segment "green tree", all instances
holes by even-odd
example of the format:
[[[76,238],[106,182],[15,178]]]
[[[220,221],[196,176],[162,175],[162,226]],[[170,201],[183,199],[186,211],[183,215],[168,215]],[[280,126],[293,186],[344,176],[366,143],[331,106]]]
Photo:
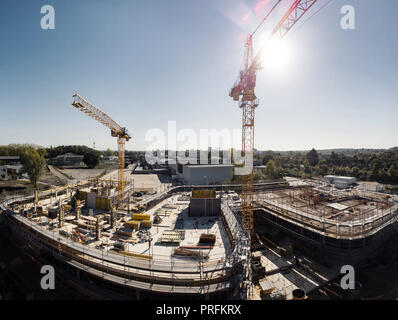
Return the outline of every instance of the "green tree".
[[[273,160],[269,160],[266,165],[266,168],[264,169],[264,173],[267,178],[274,178],[276,173],[276,169],[275,162]]]
[[[97,153],[91,152],[87,152],[89,153],[85,153],[84,156],[83,161],[90,169],[95,167],[98,165],[99,161],[99,156]]]
[[[274,178],[283,178],[283,177],[286,173],[283,167],[281,166],[277,166],[275,173]]]
[[[308,174],[305,176],[309,176],[311,174],[312,170],[310,163],[307,158],[304,161],[303,165],[304,173]]]
[[[113,156],[114,154],[114,152],[110,149],[109,148],[104,152],[106,156]]]
[[[319,166],[319,174],[322,176],[324,176],[328,174],[328,171],[329,169],[327,165],[328,164],[322,163]]]
[[[138,154],[132,153],[131,153],[129,157],[131,162],[131,163],[135,163],[138,162],[139,158],[137,155]]]
[[[313,166],[317,165],[319,160],[319,156],[316,150],[314,148],[306,154],[306,158],[311,166]]]
[[[35,190],[37,187],[37,182],[41,175],[46,162],[44,158],[43,153],[41,154],[39,151],[32,148],[32,149],[25,150],[21,155],[21,162],[23,165],[24,170],[25,170],[28,175],[31,182],[34,186]]]
[[[272,151],[269,151],[265,153],[263,158],[262,161],[263,165],[265,165],[269,162],[268,161],[273,159],[273,155]]]
[[[355,165],[352,169],[352,171],[351,171],[353,176],[359,178],[360,174],[360,169],[356,166]]]

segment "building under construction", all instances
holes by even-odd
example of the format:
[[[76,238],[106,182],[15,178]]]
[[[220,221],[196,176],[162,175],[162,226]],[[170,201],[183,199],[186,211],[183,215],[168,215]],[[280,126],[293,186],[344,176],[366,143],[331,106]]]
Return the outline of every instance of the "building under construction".
[[[359,264],[371,257],[390,235],[397,230],[398,197],[355,189],[349,191],[332,189],[321,183],[294,185],[283,182],[255,183],[253,172],[255,111],[260,102],[255,92],[257,73],[262,68],[261,57],[267,47],[268,41],[255,53],[253,49],[254,35],[282,1],[278,0],[254,31],[246,39],[244,56],[238,78],[230,92],[230,97],[237,101],[242,112],[242,153],[245,161],[244,166],[239,168],[242,181],[239,185],[221,185],[222,181],[232,178],[233,165],[201,166],[186,166],[186,170],[176,168],[176,177],[181,173],[188,185],[175,186],[133,204],[130,200],[130,186],[124,175],[125,163],[125,143],[132,138],[126,128],[115,122],[110,116],[78,94],[73,95],[73,106],[105,126],[118,141],[118,176],[116,181],[95,180],[44,192],[35,196],[9,200],[1,204],[1,218],[10,234],[21,243],[21,247],[40,261],[57,266],[57,273],[65,284],[95,298],[205,298],[254,297],[252,286],[258,284],[266,297],[280,289],[283,297],[301,299],[335,277],[333,267],[345,264]],[[270,36],[281,40],[318,0],[294,0],[279,22],[272,30]],[[317,260],[309,266],[297,256],[303,256]],[[210,177],[203,172],[213,172]]]
[[[227,297],[236,294],[240,280],[241,268],[240,241],[242,230],[238,220],[227,204],[221,202],[215,191],[197,191],[193,198],[191,192],[175,188],[157,196],[147,204],[132,206],[122,210],[114,208],[118,200],[116,186],[106,181],[95,180],[83,184],[61,188],[41,194],[36,198],[15,199],[2,204],[2,218],[6,223],[8,231],[28,252],[40,261],[47,262],[65,271],[62,280],[79,290],[83,290],[97,298],[119,298],[130,297],[134,298],[175,297],[193,298],[204,297]],[[189,214],[190,202],[205,194],[211,195],[212,199],[207,195],[202,204],[194,201],[195,215]],[[86,281],[95,285],[95,289],[90,293]],[[208,206],[209,201],[215,203],[210,210]]]
[[[218,186],[218,190],[203,190],[203,186],[177,186],[154,196],[139,205],[129,206],[125,209],[116,209],[113,204],[117,202],[117,184],[110,181],[97,180],[45,192],[35,197],[16,199],[2,204],[2,220],[6,222],[7,229],[28,253],[44,263],[56,265],[58,270],[62,270],[62,281],[73,288],[95,298],[193,298],[228,298],[239,296],[244,278],[245,254],[244,232],[241,225],[239,185]],[[295,186],[275,182],[255,186],[255,231],[258,241],[254,241],[251,249],[254,260],[261,256],[261,262],[252,261],[253,282],[264,284],[265,279],[277,277],[272,287],[287,285],[291,290],[284,294],[286,298],[299,288],[307,293],[332,279],[336,275],[330,272],[332,266],[348,262],[354,264],[367,258],[397,229],[398,198],[363,190],[346,191],[329,189],[323,184]],[[306,279],[296,282],[280,281],[281,273],[286,266],[292,270],[298,267],[292,259],[300,253],[315,259],[321,265],[330,267],[324,272],[331,274],[318,283],[311,283]],[[290,244],[273,236],[272,227],[290,236]]]
[[[269,224],[274,226],[291,236],[291,241],[296,248],[303,250],[308,254],[329,265],[356,264],[366,263],[366,260],[377,254],[377,250],[393,233],[398,231],[398,198],[394,196],[360,189],[342,190],[332,189],[325,183],[313,183],[308,185],[264,192],[256,192],[255,197],[255,219],[258,225]]]

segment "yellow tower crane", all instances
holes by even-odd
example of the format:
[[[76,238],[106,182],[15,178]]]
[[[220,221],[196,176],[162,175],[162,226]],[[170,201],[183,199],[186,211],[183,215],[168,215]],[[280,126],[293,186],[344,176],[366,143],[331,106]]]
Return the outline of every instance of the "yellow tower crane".
[[[101,110],[93,105],[76,93],[73,97],[74,99],[72,105],[76,108],[85,113],[92,118],[103,124],[111,130],[111,135],[118,138],[118,203],[118,208],[123,208],[124,193],[125,181],[124,177],[125,153],[125,142],[130,140],[131,137],[128,133],[126,128],[122,127],[111,118],[111,117]]]

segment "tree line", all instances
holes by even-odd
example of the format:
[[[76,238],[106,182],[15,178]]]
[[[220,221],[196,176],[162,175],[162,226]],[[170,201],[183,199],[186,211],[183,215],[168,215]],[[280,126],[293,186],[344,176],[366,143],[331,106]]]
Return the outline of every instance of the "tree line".
[[[46,162],[45,158],[47,154],[46,149],[34,145],[26,144],[11,144],[6,146],[0,146],[0,156],[19,156],[22,165],[24,170],[28,175],[31,182],[36,189],[37,187],[37,183],[42,173],[45,166]]]
[[[89,168],[93,168],[98,165],[101,154],[100,152],[85,146],[62,146],[46,148],[29,144],[12,144],[5,146],[0,146],[0,156],[19,156],[24,170],[28,175],[31,182],[36,189],[37,183],[41,175],[46,164],[46,158],[50,159],[66,153],[73,153],[83,155],[83,161]]]
[[[376,181],[382,183],[398,183],[398,147],[380,151],[372,153],[357,152],[349,155],[333,151],[329,154],[321,154],[314,149],[307,152],[295,152],[281,153],[269,151],[263,152],[259,152],[255,157],[259,160],[267,167],[261,173],[268,177],[278,178],[284,175],[300,177],[319,177],[327,175],[335,175],[352,176],[363,181]]]
[[[52,147],[46,149],[47,157],[49,158],[53,158],[59,155],[62,155],[68,153],[72,153],[84,156],[83,161],[87,166],[87,167],[92,168],[96,167],[99,163],[100,157],[102,154],[102,152],[93,149],[85,146],[73,145],[67,146],[58,146],[54,148]]]

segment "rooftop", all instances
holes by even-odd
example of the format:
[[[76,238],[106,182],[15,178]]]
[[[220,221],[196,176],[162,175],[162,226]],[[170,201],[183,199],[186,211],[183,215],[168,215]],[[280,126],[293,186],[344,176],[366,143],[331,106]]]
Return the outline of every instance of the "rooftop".
[[[83,157],[81,158],[85,157],[82,155],[71,153],[67,153],[65,154],[56,156],[55,158],[61,158],[76,157]]]
[[[232,169],[233,165],[231,164],[212,164],[202,165],[198,164],[200,165],[188,165],[185,167],[192,168],[210,168],[227,167],[231,167]]]

